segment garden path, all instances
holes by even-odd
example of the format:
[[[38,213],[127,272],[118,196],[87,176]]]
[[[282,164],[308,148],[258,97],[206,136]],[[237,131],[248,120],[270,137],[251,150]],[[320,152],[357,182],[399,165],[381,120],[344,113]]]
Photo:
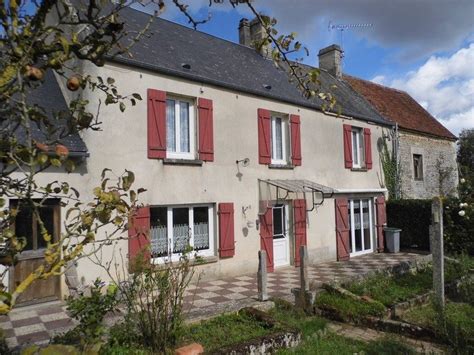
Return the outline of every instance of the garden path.
[[[257,282],[256,273],[254,274],[201,282],[189,286],[185,296],[185,313],[188,320],[193,321],[208,318],[221,313],[235,311],[243,307],[258,304],[257,297]],[[10,347],[22,346],[31,343],[45,343],[56,334],[64,332],[74,326],[74,320],[70,319],[66,312],[64,302],[57,301],[44,304],[16,308],[7,316],[0,316],[0,327],[4,331],[7,342]],[[332,261],[309,266],[308,272],[312,287],[316,288],[324,282],[335,280],[339,281],[367,275],[369,273],[426,258],[427,257],[412,253],[382,254],[373,253],[364,255],[344,262]],[[268,274],[268,292],[271,297],[277,297],[291,300],[291,289],[299,285],[299,268],[287,267]],[[107,318],[107,323],[111,325],[121,319],[120,315],[115,315]]]

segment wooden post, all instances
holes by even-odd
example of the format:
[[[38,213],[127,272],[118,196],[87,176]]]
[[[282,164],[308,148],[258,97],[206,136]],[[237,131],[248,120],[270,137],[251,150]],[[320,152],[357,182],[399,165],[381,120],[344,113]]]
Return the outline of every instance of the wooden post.
[[[430,238],[433,269],[433,285],[435,296],[435,306],[443,313],[445,304],[444,279],[444,256],[443,233],[443,207],[441,197],[434,197],[432,203],[432,224],[430,227]]]
[[[268,299],[267,280],[267,264],[266,266],[267,258],[266,251],[261,249],[258,253],[259,260],[259,264],[257,276],[258,288],[258,300],[261,301],[267,301]]]

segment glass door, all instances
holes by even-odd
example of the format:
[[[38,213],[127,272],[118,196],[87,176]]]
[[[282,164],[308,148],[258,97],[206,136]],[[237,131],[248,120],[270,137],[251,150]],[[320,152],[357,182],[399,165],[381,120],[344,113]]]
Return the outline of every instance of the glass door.
[[[373,250],[373,204],[371,199],[354,199],[350,200],[349,207],[350,237],[350,244],[351,256],[354,256],[372,252]]]

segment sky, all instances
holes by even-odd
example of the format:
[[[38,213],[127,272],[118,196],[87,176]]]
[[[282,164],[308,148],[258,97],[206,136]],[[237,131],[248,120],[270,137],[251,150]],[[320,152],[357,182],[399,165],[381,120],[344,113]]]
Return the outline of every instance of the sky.
[[[304,58],[305,63],[317,66],[317,54],[320,49],[335,43],[341,45],[344,51],[343,69],[345,73],[406,91],[456,135],[464,128],[474,128],[474,0],[254,0],[252,4],[260,12],[276,18],[278,22],[276,28],[281,33],[297,32],[297,37],[310,51],[309,56]],[[212,17],[208,23],[199,26],[198,30],[238,43],[238,22],[243,17],[251,19],[252,15],[246,5],[239,5],[234,9],[224,0],[224,4],[213,4],[209,8],[209,0],[182,0],[196,19]],[[189,26],[185,17],[170,2],[162,17]],[[340,31],[329,29],[329,24],[369,24],[369,26]]]

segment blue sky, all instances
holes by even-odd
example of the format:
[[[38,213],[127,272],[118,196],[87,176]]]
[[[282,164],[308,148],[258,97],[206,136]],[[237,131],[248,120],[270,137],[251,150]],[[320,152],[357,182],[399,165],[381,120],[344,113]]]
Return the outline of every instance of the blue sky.
[[[282,33],[297,32],[299,40],[309,48],[311,54],[303,60],[308,64],[317,65],[317,50],[334,43],[342,45],[345,53],[343,66],[345,73],[407,91],[431,113],[457,135],[462,128],[474,128],[474,1],[469,0],[307,0],[253,0],[255,9],[278,19],[277,29]],[[214,4],[209,8],[209,0],[181,0],[189,6],[189,10],[195,18],[206,18],[211,14],[211,21],[200,26],[198,30],[238,43],[238,24],[241,17],[253,18],[246,5],[239,5],[235,10],[229,5]],[[186,25],[187,19],[168,1],[168,7],[161,17]],[[339,31],[327,29],[330,22],[334,24],[347,24],[370,23],[371,27],[351,29],[343,32],[342,44]]]

